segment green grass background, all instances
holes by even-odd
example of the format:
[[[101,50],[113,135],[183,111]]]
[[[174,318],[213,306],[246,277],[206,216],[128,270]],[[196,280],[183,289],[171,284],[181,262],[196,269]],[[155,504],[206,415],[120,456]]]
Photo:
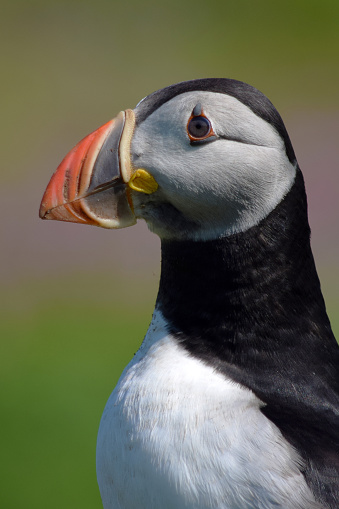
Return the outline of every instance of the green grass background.
[[[78,281],[63,281],[59,279],[53,283],[49,281],[48,293],[55,294],[46,302],[35,305],[27,311],[21,310],[19,320],[16,305],[11,306],[2,322],[2,329],[6,340],[1,349],[1,363],[0,386],[2,407],[1,416],[1,446],[2,478],[1,508],[21,508],[100,507],[101,503],[96,482],[95,463],[96,436],[100,418],[106,401],[120,373],[138,347],[150,321],[151,306],[133,302],[133,312],[127,313],[132,302],[124,300],[117,305],[102,305],[76,295],[76,303],[72,302],[72,291],[66,300],[60,289],[60,285],[72,283],[79,289]],[[28,295],[31,297],[32,282]],[[40,287],[38,291],[48,290]]]
[[[115,256],[114,232],[88,233],[87,250],[102,236],[112,235],[111,248],[97,256],[93,263],[83,263],[82,251],[60,264],[60,256],[71,245],[77,246],[78,226],[38,223],[37,210],[46,183],[63,156],[80,139],[121,110],[135,105],[143,97],[152,91],[177,81],[208,76],[233,77],[253,84],[271,98],[286,119],[292,112],[319,111],[331,114],[339,109],[338,78],[339,4],[336,0],[312,1],[179,1],[33,0],[27,1],[16,0],[1,3],[0,30],[2,63],[1,68],[1,183],[0,196],[2,239],[1,251],[4,256],[0,296],[1,340],[0,360],[1,422],[1,479],[0,506],[7,509],[30,508],[101,508],[95,473],[95,447],[97,430],[104,405],[121,371],[138,347],[150,321],[157,289],[158,254],[149,263],[138,265],[138,244],[132,245],[131,269],[120,269]],[[335,331],[339,332],[336,258],[331,263],[319,259],[319,270],[324,281],[329,312]],[[47,232],[55,232],[59,239],[73,227],[75,239],[61,241],[48,252]],[[32,252],[30,245],[40,248]]]

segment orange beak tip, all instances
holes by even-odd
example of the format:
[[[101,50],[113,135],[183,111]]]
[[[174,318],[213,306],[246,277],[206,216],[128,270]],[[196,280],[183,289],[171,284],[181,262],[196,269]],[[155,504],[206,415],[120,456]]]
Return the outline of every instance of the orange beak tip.
[[[122,179],[124,174],[129,175],[130,144],[135,122],[133,111],[127,110],[126,115],[123,111],[114,119],[102,126],[79,142],[65,157],[51,178],[42,199],[39,211],[39,218],[46,220],[54,220],[93,225],[108,228],[119,228],[133,224],[136,220],[128,200],[126,180]]]

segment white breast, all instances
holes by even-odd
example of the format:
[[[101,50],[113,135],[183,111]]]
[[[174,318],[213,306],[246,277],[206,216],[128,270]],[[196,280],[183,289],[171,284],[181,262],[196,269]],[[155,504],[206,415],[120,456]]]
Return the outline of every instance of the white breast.
[[[97,473],[104,509],[278,509],[319,509],[298,468],[301,462],[296,452],[284,439],[277,428],[260,412],[261,403],[251,391],[229,380],[186,352],[166,331],[166,323],[158,312],[154,317],[142,346],[125,370],[108,401],[101,420],[97,446]]]

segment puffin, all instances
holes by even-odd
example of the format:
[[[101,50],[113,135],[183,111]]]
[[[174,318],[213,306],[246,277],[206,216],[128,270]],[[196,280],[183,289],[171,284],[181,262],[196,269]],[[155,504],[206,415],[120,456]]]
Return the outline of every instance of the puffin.
[[[103,411],[97,439],[97,478],[104,509],[334,509],[339,508],[339,350],[327,314],[311,248],[304,181],[285,125],[269,98],[252,86],[234,79],[210,78],[178,83],[154,92],[83,139],[67,155],[50,180],[40,206],[40,218],[100,226],[109,229],[129,227],[142,218],[161,241],[161,275],[154,313],[148,331],[138,351],[124,370]]]

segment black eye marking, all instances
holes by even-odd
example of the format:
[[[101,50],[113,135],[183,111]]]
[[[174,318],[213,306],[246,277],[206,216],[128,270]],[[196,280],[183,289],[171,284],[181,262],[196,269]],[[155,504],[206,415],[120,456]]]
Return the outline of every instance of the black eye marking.
[[[211,123],[204,113],[200,102],[194,108],[187,124],[187,131],[191,144],[197,144],[202,143],[208,141],[212,141],[216,139],[216,136],[213,130]]]
[[[197,104],[194,108],[192,112],[192,116],[194,117],[197,116],[201,116],[202,112],[202,108],[201,103],[197,103]]]

